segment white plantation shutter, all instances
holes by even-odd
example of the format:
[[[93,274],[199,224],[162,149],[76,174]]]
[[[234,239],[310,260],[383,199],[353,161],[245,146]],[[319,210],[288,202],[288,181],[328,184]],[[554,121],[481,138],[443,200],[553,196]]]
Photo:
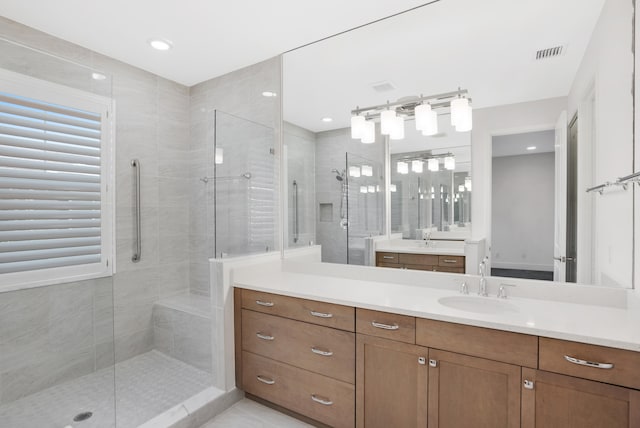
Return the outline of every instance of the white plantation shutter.
[[[105,102],[95,104],[95,95],[87,94],[88,102],[78,102],[83,94],[68,88],[56,91],[49,97],[58,101],[68,99],[68,103],[58,104],[23,95],[18,91],[9,92],[4,89],[21,89],[14,81],[0,87],[0,280],[0,284],[58,282],[93,276],[103,276],[111,272],[108,261],[111,249],[111,205],[106,192],[108,179],[108,130],[108,107]],[[30,83],[29,93],[39,89],[38,96],[48,93]],[[64,92],[70,92],[74,95],[65,97]],[[79,103],[85,108],[75,108]]]

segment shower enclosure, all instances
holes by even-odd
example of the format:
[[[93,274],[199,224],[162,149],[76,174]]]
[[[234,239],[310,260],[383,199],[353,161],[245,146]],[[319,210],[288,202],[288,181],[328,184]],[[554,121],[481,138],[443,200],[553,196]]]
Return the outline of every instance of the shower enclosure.
[[[277,193],[279,176],[273,128],[217,110],[214,113],[214,159],[215,179],[206,185],[215,185],[215,191],[208,194],[214,198],[207,205],[215,210],[215,220],[207,222],[215,228],[212,234],[215,238],[215,257],[220,258],[268,252],[278,250],[278,198]]]

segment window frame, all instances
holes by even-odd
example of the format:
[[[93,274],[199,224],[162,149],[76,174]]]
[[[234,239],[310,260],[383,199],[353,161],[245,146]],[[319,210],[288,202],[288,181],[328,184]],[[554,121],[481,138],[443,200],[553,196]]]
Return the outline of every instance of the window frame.
[[[0,274],[0,292],[94,279],[112,276],[115,272],[115,120],[115,101],[111,98],[99,95],[6,70],[0,68],[0,91],[44,102],[97,113],[101,114],[100,179],[101,249],[101,262],[41,269]]]

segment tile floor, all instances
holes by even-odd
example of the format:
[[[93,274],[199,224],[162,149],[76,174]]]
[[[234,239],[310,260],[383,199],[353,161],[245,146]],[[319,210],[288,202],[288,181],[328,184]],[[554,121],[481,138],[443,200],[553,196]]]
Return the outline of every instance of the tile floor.
[[[110,367],[59,385],[44,390],[4,405],[0,406],[0,427],[23,428],[99,428],[114,427],[114,368]],[[133,428],[189,398],[212,385],[211,375],[207,373],[157,351],[152,351],[116,364],[115,369],[117,405],[117,428]],[[73,416],[85,410],[93,411],[93,417],[80,423],[73,422]]]
[[[202,426],[201,428],[306,428],[312,426],[277,411],[245,398],[235,404]]]

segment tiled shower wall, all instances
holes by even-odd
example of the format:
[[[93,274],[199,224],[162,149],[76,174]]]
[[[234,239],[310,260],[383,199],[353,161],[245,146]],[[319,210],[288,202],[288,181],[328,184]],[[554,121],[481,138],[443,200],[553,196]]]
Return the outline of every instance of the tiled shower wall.
[[[116,249],[117,273],[112,279],[51,286],[39,289],[0,294],[0,354],[3,358],[0,362],[2,385],[12,385],[7,393],[12,398],[29,393],[31,387],[50,385],[76,377],[113,362],[114,346],[116,359],[122,360],[152,349],[152,305],[157,299],[188,289],[189,279],[189,206],[188,190],[189,152],[189,97],[188,88],[4,18],[0,17],[0,36],[37,49],[102,71],[112,77],[112,94],[116,104]],[[133,239],[132,190],[132,172],[129,163],[132,158],[139,158],[142,168],[142,261],[136,264],[131,262]],[[11,327],[33,338],[32,346],[42,342],[36,338],[45,337],[50,341],[65,344],[65,354],[22,348],[18,341],[26,338],[11,335]],[[30,62],[32,58],[14,57],[26,73],[42,65]],[[51,75],[59,84],[79,76],[50,69]],[[7,349],[17,350],[22,357],[8,354]],[[115,318],[115,342],[112,327]]]
[[[319,211],[320,204],[330,204],[332,208],[332,214],[330,219],[325,219],[318,216],[316,225],[317,243],[322,245],[322,261],[333,263],[347,263],[347,237],[346,230],[340,226],[340,213],[341,183],[335,179],[336,174],[330,171],[335,168],[341,171],[345,168],[346,152],[352,153],[384,166],[384,145],[380,136],[376,134],[376,144],[363,144],[358,140],[351,139],[349,128],[335,130],[316,133],[316,207]],[[378,209],[372,203],[371,209]]]
[[[213,205],[213,185],[204,185],[199,178],[214,176],[214,124],[215,110],[219,110],[226,114],[273,129],[273,134],[276,162],[280,155],[277,150],[280,128],[280,110],[279,106],[280,86],[280,57],[271,59],[204,82],[190,88],[190,110],[191,140],[189,152],[192,162],[188,193],[191,208],[190,215],[190,287],[192,292],[210,295],[209,258],[214,256],[215,235]],[[248,156],[248,143],[239,139],[233,144],[237,147],[236,152]],[[267,226],[273,231],[275,243],[278,242],[277,212]],[[278,97],[265,97],[261,95],[265,91],[277,92]],[[213,294],[214,308],[222,304],[220,297]],[[247,200],[235,200],[231,203],[246,204]],[[229,206],[232,212],[239,207]],[[245,171],[236,171],[238,175]],[[277,199],[274,207],[278,207]]]

